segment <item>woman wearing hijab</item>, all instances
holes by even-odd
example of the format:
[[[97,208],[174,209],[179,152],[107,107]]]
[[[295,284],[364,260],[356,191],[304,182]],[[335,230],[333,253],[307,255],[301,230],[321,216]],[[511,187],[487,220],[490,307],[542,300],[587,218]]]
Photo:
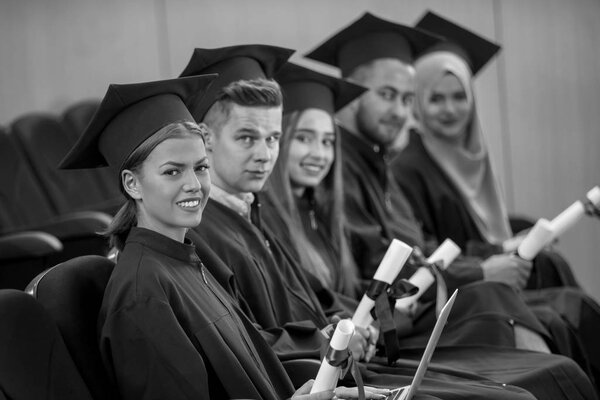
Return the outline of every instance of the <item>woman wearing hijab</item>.
[[[412,131],[409,145],[398,157],[395,164],[395,176],[409,197],[427,233],[432,234],[439,240],[450,238],[464,250],[468,241],[474,239],[498,245],[512,236],[505,204],[491,164],[478,121],[468,66],[461,58],[450,52],[435,52],[421,58],[416,64],[416,91],[415,118],[420,122],[419,135]],[[415,178],[406,171],[409,167],[428,180],[422,184],[438,190],[424,203],[415,198],[416,186],[413,182]],[[417,157],[430,159],[415,163]]]
[[[472,84],[472,79],[500,49],[498,45],[429,11],[416,26],[428,30],[449,39],[429,49],[416,63],[416,98],[414,111],[417,127],[410,132],[409,144],[394,161],[393,169],[396,178],[409,200],[425,234],[439,242],[449,237],[466,252],[475,255],[488,255],[501,252],[503,242],[513,236],[505,203],[492,165],[479,122]],[[527,281],[526,288],[535,288],[566,285],[577,286],[568,264],[557,253],[542,252],[534,262],[531,276],[524,276]],[[487,260],[488,265],[494,262],[500,263],[509,256],[498,255]],[[483,275],[492,271],[483,264]]]
[[[501,253],[501,244],[512,236],[507,210],[489,155],[478,119],[472,84],[472,78],[498,50],[498,46],[451,22],[430,12],[416,25],[446,37],[448,41],[430,50],[415,63],[416,96],[414,110],[417,127],[411,131],[409,145],[393,160],[395,177],[410,201],[424,231],[438,241],[450,238],[465,250],[486,248],[485,253],[499,253],[483,261],[481,266],[486,277],[486,264],[492,260],[499,262],[515,255]],[[557,288],[523,292],[525,297],[538,317],[549,329],[556,342],[557,350],[576,359],[581,366],[597,378],[597,367],[600,356],[591,335],[600,325],[600,307],[578,288]],[[577,285],[567,263],[556,253],[544,251],[534,261],[532,273],[524,289],[537,289],[549,286]]]

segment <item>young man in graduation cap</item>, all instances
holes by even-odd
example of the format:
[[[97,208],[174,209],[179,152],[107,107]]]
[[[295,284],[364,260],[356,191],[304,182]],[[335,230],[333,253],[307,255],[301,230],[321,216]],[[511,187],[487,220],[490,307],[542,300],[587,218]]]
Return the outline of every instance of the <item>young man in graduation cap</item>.
[[[428,247],[436,247],[438,243],[428,243],[406,197],[393,178],[390,168],[391,157],[388,151],[400,133],[410,113],[414,94],[414,69],[411,64],[416,56],[442,40],[421,30],[383,20],[368,13],[330,38],[306,56],[340,68],[343,76],[349,80],[370,88],[368,92],[340,111],[337,116],[342,132],[342,148],[344,159],[344,176],[347,217],[357,234],[353,236],[353,243],[358,265],[362,267],[363,277],[367,279],[372,276],[391,239],[398,238],[427,252]],[[508,257],[501,262],[469,263],[469,268],[465,268],[463,263],[455,263],[443,272],[447,284],[450,289],[472,282],[484,279],[508,283],[517,286],[516,281],[529,272],[530,266],[526,261]]]
[[[297,254],[266,226],[261,223],[258,196],[276,160],[278,153],[278,137],[281,133],[281,94],[276,83],[268,80],[290,54],[290,50],[267,46],[253,45],[209,50],[196,49],[183,75],[217,72],[221,75],[210,88],[214,97],[202,99],[190,107],[197,121],[202,121],[207,128],[206,147],[211,166],[210,170],[213,186],[200,227],[187,234],[191,239],[205,241],[230,269],[213,271],[218,281],[236,295],[237,299],[250,318],[261,326],[262,333],[281,359],[319,358],[319,348],[324,339],[318,330],[330,323],[330,315],[342,309],[335,293],[324,291],[317,296],[312,290],[304,272],[297,261]],[[471,379],[446,368],[433,366],[439,369],[441,381],[425,382],[423,391],[446,398],[475,397],[493,398],[516,395],[518,389],[511,388],[508,393],[498,392],[491,382],[473,386]],[[412,374],[401,376],[401,369],[386,370],[384,366],[384,374],[366,371],[366,382],[397,386],[410,380]],[[368,339],[367,332],[362,338],[359,334],[356,353],[363,355]]]
[[[203,123],[208,131],[206,136],[207,150],[211,165],[212,189],[205,219],[197,232],[232,269],[233,276],[223,276],[222,284],[233,285],[243,293],[242,304],[262,327],[274,327],[297,321],[310,320],[312,327],[324,327],[330,323],[330,316],[343,310],[332,292],[327,299],[317,297],[313,292],[293,254],[261,223],[259,195],[277,159],[282,125],[282,96],[279,85],[271,79],[294,51],[284,48],[262,45],[242,45],[215,49],[196,49],[182,76],[219,72],[219,76],[205,97],[191,104],[191,110],[196,120]],[[297,339],[302,343],[295,343],[296,351],[304,347],[313,357],[323,339],[321,334],[313,329],[298,329],[290,327],[291,334],[276,335],[269,339],[277,352],[278,346],[288,348],[287,339]],[[353,344],[356,355],[361,353],[364,340],[358,336]],[[327,311],[322,310],[325,303]]]

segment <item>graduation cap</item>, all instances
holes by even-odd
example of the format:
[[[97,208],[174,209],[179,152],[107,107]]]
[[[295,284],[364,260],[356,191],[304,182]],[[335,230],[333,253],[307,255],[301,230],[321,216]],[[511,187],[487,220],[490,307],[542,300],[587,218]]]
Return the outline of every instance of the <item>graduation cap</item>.
[[[343,76],[347,76],[358,66],[380,58],[396,58],[411,65],[417,56],[429,47],[442,40],[442,39],[421,30],[384,20],[366,12],[365,14],[324,42],[305,56],[307,57],[340,68]]]
[[[281,85],[284,101],[284,113],[288,113],[294,111],[300,111],[309,108],[317,108],[333,114],[366,91],[367,89],[363,87],[332,76],[326,75],[293,63],[287,62],[275,76],[275,80]]]
[[[204,93],[217,75],[209,75],[132,84],[110,84],[98,109],[82,135],[60,164],[60,168],[67,169],[94,168],[108,166],[120,168],[129,155],[144,141],[169,123],[186,121],[195,122],[185,103],[190,96]]]
[[[451,51],[465,59],[469,65],[473,74],[475,76],[495,54],[500,50],[501,46],[486,39],[465,28],[454,23],[430,11],[428,11],[415,26],[441,36],[447,40],[427,49],[426,53],[437,51]]]
[[[190,105],[190,110],[197,121],[201,122],[220,91],[230,83],[240,80],[248,80],[262,78],[272,78],[277,70],[281,67],[294,52],[294,50],[274,46],[254,44],[256,45],[242,45],[210,49],[196,48],[188,64],[180,75],[181,77],[211,73],[219,73],[218,77],[205,94],[191,100]]]

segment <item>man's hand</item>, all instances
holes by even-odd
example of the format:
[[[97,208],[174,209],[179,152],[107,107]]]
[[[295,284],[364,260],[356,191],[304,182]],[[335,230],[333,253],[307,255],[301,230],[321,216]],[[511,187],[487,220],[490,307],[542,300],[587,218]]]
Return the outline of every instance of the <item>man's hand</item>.
[[[352,352],[353,360],[358,361],[363,360],[367,354],[369,343],[368,339],[370,334],[368,330],[363,328],[357,327],[355,325],[355,330],[353,335],[348,345],[348,349]]]
[[[379,329],[372,325],[368,326],[370,327],[364,328],[355,326],[355,331],[348,345],[348,348],[352,353],[354,361],[362,361],[369,362],[374,355],[376,350],[376,346],[379,336]],[[331,323],[337,323],[342,319],[338,316],[334,315],[331,319]]]
[[[532,266],[532,263],[514,255],[508,254],[501,254],[492,256],[483,261],[481,265],[485,282],[486,281],[493,281],[502,282],[519,289],[524,289],[530,274]]]
[[[352,353],[355,361],[362,361],[369,362],[374,355],[376,350],[376,346],[379,336],[379,330],[371,325],[367,328],[355,327],[355,331],[353,337],[352,337],[348,346]]]

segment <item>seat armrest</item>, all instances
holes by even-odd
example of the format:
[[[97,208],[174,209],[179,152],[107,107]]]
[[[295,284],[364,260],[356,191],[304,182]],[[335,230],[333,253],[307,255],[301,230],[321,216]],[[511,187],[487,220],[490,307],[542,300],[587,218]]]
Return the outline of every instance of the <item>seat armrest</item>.
[[[514,235],[516,235],[521,232],[527,229],[531,229],[535,223],[535,220],[527,216],[519,215],[509,215],[509,221],[510,227]]]
[[[82,211],[63,215],[55,218],[48,222],[36,227],[36,229],[49,233],[61,239],[99,235],[99,234],[107,229],[112,220],[111,216],[105,213],[96,211]]]
[[[291,360],[281,361],[295,388],[298,388],[311,379],[315,379],[319,370],[321,363],[320,361],[313,359],[295,359]]]
[[[63,250],[63,245],[59,239],[48,233],[40,231],[24,231],[5,234],[0,237],[0,261],[24,258],[33,258],[42,257],[58,253]]]

